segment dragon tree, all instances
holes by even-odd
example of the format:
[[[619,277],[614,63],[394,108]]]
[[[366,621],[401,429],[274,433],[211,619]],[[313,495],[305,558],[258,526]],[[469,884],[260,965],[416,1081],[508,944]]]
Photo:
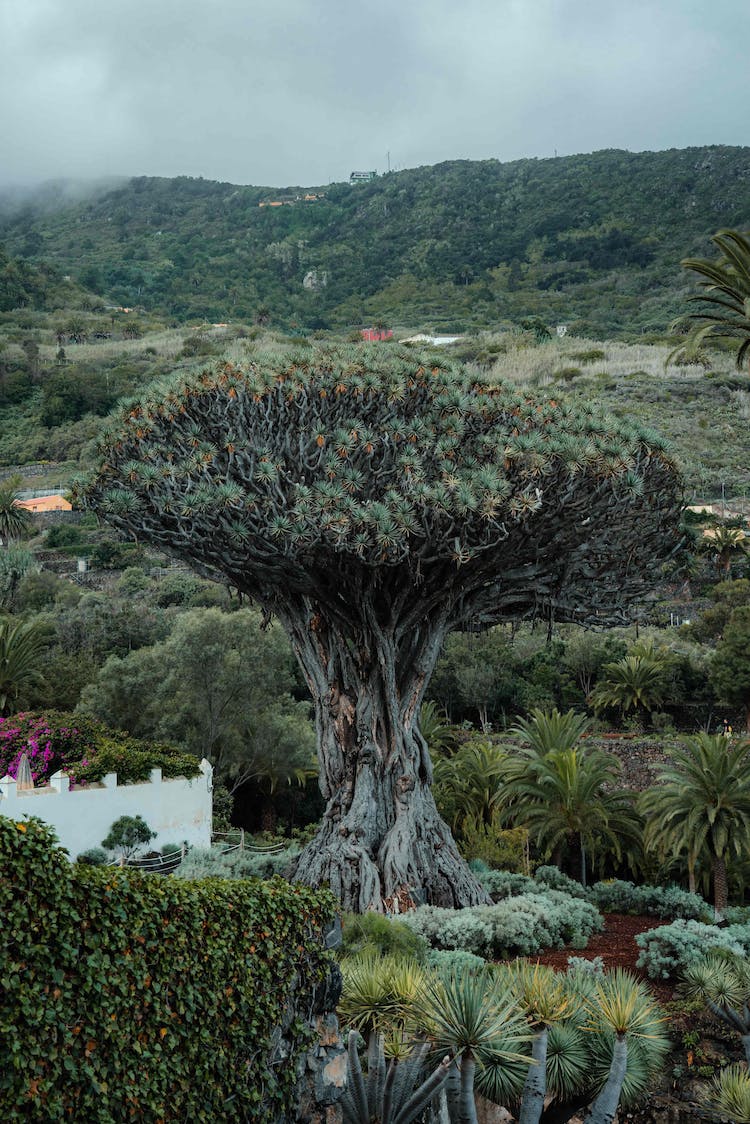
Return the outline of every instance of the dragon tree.
[[[628,605],[652,584],[661,564],[677,547],[680,491],[676,470],[657,434],[584,407],[540,397],[411,351],[362,346],[263,353],[150,387],[146,398],[125,405],[100,444],[101,464],[89,479],[77,485],[79,503],[92,507],[114,526],[186,561],[200,572],[227,582],[284,623],[314,701],[322,792],[327,804],[321,827],[300,858],[296,877],[312,885],[329,882],[347,910],[381,909],[383,900],[406,887],[420,900],[462,907],[487,898],[463,861],[432,797],[430,756],[419,728],[420,705],[447,632],[527,617],[606,624],[626,621]]]

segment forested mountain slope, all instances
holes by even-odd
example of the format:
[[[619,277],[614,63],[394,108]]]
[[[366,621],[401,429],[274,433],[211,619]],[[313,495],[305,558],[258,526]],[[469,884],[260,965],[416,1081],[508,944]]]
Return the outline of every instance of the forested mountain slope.
[[[33,263],[44,260],[117,304],[139,305],[181,320],[199,316],[214,320],[257,317],[285,327],[343,328],[380,319],[392,324],[460,330],[467,325],[488,326],[540,315],[549,324],[565,322],[578,334],[612,335],[662,331],[680,308],[687,280],[679,266],[681,256],[710,253],[709,236],[722,226],[750,227],[750,148],[712,147],[642,153],[608,150],[586,155],[508,163],[459,161],[393,173],[363,185],[273,189],[190,179],[137,178],[98,192],[85,202],[36,205],[32,197],[22,209],[0,198],[0,240]],[[294,201],[274,208],[260,203]]]

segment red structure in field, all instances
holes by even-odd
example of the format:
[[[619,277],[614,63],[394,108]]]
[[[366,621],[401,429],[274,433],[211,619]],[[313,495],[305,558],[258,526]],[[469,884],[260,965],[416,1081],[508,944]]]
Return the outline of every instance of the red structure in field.
[[[361,335],[364,340],[368,342],[377,342],[387,340],[393,338],[393,331],[389,329],[372,327],[374,328],[369,328],[361,329]]]

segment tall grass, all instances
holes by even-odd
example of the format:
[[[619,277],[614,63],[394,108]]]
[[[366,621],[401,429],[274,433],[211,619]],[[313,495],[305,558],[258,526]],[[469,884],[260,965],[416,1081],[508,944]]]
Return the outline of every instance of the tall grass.
[[[665,363],[672,348],[665,345],[633,344],[572,338],[561,338],[531,346],[509,346],[505,352],[499,354],[492,368],[492,373],[499,378],[522,384],[549,385],[559,382],[567,383],[621,378],[637,372],[639,376],[660,380],[669,379],[696,381],[705,378],[705,371],[701,365],[680,366]],[[714,370],[730,374],[733,370],[731,357],[717,354],[714,358]],[[587,353],[602,353],[604,358],[587,359]]]

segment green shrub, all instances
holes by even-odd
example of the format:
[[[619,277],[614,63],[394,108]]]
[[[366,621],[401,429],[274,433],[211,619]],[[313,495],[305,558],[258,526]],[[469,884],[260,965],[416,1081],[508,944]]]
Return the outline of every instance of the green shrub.
[[[572,897],[583,899],[587,898],[587,892],[580,883],[570,878],[554,866],[540,866],[532,878],[505,870],[490,870],[483,864],[471,863],[471,867],[495,901],[521,894],[535,894],[548,890],[558,890]]]
[[[422,906],[404,916],[404,923],[428,942],[431,948],[442,950],[460,950],[470,952],[480,957],[486,958],[491,954],[493,932],[491,924],[486,920],[480,919],[477,914],[478,907],[474,907],[457,910],[432,906]]]
[[[265,853],[258,853],[237,849],[224,854],[219,848],[205,849],[192,847],[173,876],[191,881],[212,877],[220,877],[232,879],[254,878],[267,879],[279,876],[287,878],[291,875],[294,861],[301,851],[298,847],[292,846],[282,851]]]
[[[550,889],[509,899],[492,907],[476,907],[483,917],[489,916],[493,925],[493,955],[498,958],[506,958],[516,955],[532,955],[544,948],[555,947],[559,948],[574,942],[576,948],[586,947],[589,937],[603,928],[603,920],[597,910],[590,903]]]
[[[569,382],[582,375],[583,371],[580,367],[572,366],[565,366],[554,371],[552,377],[556,380]]]
[[[482,884],[495,901],[526,893],[533,893],[537,887],[534,880],[524,875],[503,870],[491,870],[486,867],[480,869],[472,862],[471,866]]]
[[[645,969],[651,979],[666,979],[680,974],[687,967],[701,960],[707,951],[713,948],[726,949],[738,955],[744,955],[743,944],[737,939],[740,926],[731,926],[725,929],[691,920],[678,920],[669,925],[659,927],[640,934],[636,937],[636,943],[642,950],[638,958],[637,967]],[[750,939],[750,930],[746,930],[748,939]]]
[[[109,860],[107,853],[102,847],[94,847],[81,852],[76,858],[76,862],[80,864],[96,866],[102,866],[107,864]]]
[[[588,891],[588,898],[603,912],[613,912],[655,916],[667,919],[697,920],[707,922],[711,920],[712,910],[701,897],[674,886],[665,887],[648,885],[638,885],[622,880],[612,880],[597,883]]]
[[[747,925],[750,921],[750,906],[728,906],[724,911],[723,915],[725,920],[730,926],[737,925]]]
[[[573,956],[569,956],[567,962],[567,974],[578,977],[595,977],[600,978],[604,976],[604,961],[601,956],[597,956],[591,959]]]
[[[197,776],[200,772],[198,758],[168,744],[146,742],[112,730],[95,720],[76,714],[54,711],[24,713],[0,719],[0,775],[15,776],[21,754],[27,752],[34,782],[43,785],[58,769],[68,772],[74,785],[99,781],[108,773],[116,772],[120,784],[146,782],[152,768],[161,767],[164,778]]]
[[[544,948],[561,947],[575,939],[577,947],[583,947],[592,933],[600,931],[603,925],[602,917],[591,903],[552,890],[510,897],[491,906],[479,906],[457,910],[426,906],[404,916],[404,922],[427,940],[432,948],[464,950],[486,958],[498,959],[533,955]]]
[[[428,948],[427,941],[402,921],[373,912],[368,912],[360,915],[346,914],[342,916],[342,955],[355,955],[368,949],[372,949],[383,955],[394,955],[413,959],[419,962],[424,961]]]
[[[537,867],[534,876],[535,883],[545,889],[558,890],[572,897],[583,899],[587,898],[587,892],[581,883],[571,878],[555,866],[551,865]]]
[[[45,549],[56,549],[61,550],[79,547],[85,542],[85,536],[79,527],[73,524],[62,523],[53,526],[47,531],[44,540]]]
[[[525,868],[528,843],[528,830],[523,827],[502,829],[495,823],[488,824],[475,816],[466,816],[461,825],[460,851],[467,860],[481,860],[491,866],[502,870],[521,871]]]
[[[606,358],[606,354],[604,350],[599,348],[592,348],[576,352],[570,353],[570,359],[575,362],[586,363],[598,362]]]
[[[313,992],[330,970],[331,954],[324,950],[321,935],[334,913],[332,895],[281,881],[230,883],[216,878],[201,884],[154,877],[135,871],[70,864],[48,827],[35,819],[20,823],[0,817],[0,973],[4,990],[0,1013],[0,1035],[7,1064],[0,1068],[0,1098],[4,1119],[44,1122],[71,1120],[95,1124],[189,1120],[199,1124],[254,1122],[261,1124],[294,1119],[293,1102],[298,1063],[311,1038],[307,1023],[299,1017],[286,1018],[291,1003],[296,1011],[310,1011]],[[283,1025],[288,1052],[282,1058],[274,1052],[274,1031]]]
[[[459,976],[466,972],[485,970],[488,965],[484,959],[469,952],[461,950],[444,950],[432,949],[427,953],[425,962],[427,967],[437,972],[444,977]]]
[[[129,859],[143,846],[150,842],[157,835],[149,827],[140,815],[133,816],[123,815],[113,822],[107,835],[102,841],[101,846],[111,851],[119,851],[125,859]]]

